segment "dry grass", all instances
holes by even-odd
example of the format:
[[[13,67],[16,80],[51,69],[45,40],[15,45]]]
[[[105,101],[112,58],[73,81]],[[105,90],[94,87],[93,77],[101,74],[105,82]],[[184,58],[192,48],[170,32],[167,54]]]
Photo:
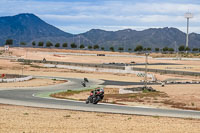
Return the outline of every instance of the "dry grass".
[[[88,90],[74,90],[76,91],[72,90],[68,90],[63,92],[54,93],[49,96],[57,98],[65,99],[68,98],[66,99],[71,99],[76,100],[85,101],[85,99],[81,99],[82,97],[80,95],[85,94],[83,93],[88,93],[92,90],[90,89],[86,89]],[[79,99],[72,98],[75,96],[73,95],[79,95],[80,97],[79,98]]]
[[[171,53],[166,54],[158,53],[151,53],[151,56],[155,58],[168,57],[178,57],[176,56],[181,57],[194,58],[199,58],[200,57],[200,53],[187,53],[189,54],[183,53],[178,53],[180,54],[175,53],[169,54]]]

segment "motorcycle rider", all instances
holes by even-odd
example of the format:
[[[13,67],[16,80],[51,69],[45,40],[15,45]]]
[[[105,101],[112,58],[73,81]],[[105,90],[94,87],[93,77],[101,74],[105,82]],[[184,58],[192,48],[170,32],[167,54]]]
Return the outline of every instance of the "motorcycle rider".
[[[94,89],[96,90],[91,91],[90,95],[86,101],[86,104],[90,102],[91,103],[96,104],[104,98],[104,89],[99,87],[100,88]]]

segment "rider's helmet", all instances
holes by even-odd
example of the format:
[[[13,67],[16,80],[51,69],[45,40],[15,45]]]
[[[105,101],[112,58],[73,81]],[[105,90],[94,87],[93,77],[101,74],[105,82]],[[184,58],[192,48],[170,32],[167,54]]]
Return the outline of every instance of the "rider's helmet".
[[[102,88],[99,89],[101,90],[99,91],[104,92],[104,89]]]

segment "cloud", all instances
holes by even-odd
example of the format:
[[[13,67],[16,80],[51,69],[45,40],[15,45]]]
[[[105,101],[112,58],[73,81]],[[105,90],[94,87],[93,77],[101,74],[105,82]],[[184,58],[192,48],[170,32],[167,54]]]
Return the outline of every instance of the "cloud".
[[[191,27],[200,27],[199,23],[200,21],[200,5],[199,1],[195,0],[191,1],[183,0],[182,1],[168,0],[163,2],[158,0],[108,0],[75,0],[60,0],[56,1],[52,0],[0,0],[0,16],[10,15],[14,15],[20,13],[33,13],[37,15],[46,21],[46,22],[61,28],[66,31],[74,33],[78,33],[78,29],[84,30],[90,30],[87,28],[100,28],[116,30],[127,27],[128,28],[147,27],[145,28],[156,27],[168,27],[166,26],[175,27],[184,27],[186,23],[184,16],[183,16],[185,12],[190,11],[194,13],[194,17],[191,21]],[[200,34],[200,30],[195,30],[195,28],[191,28],[191,30],[193,29]]]
[[[49,14],[45,15],[40,15],[38,16],[49,21],[53,21],[54,20],[59,21],[65,23],[70,23],[78,21],[79,22],[85,23],[90,23],[92,24],[100,21],[104,24],[109,21],[113,22],[124,23],[137,23],[135,22],[141,23],[139,22],[148,23],[164,22],[167,23],[167,22],[174,23],[178,23],[185,22],[185,20],[184,16],[177,16],[171,15],[173,16],[167,15],[140,15],[124,16],[110,15],[106,15],[98,14],[94,16],[95,15],[81,15],[83,14],[77,15],[54,15]],[[200,15],[196,15],[195,18],[192,18],[192,22],[199,23],[200,21]]]
[[[139,3],[135,5],[134,6],[136,10],[137,8],[137,11],[142,12],[154,13],[159,14],[172,14],[176,15],[177,14],[184,13],[189,10],[194,13],[200,13],[200,5],[192,4],[184,4],[174,3],[176,4],[172,3],[151,3],[153,4],[145,3]]]

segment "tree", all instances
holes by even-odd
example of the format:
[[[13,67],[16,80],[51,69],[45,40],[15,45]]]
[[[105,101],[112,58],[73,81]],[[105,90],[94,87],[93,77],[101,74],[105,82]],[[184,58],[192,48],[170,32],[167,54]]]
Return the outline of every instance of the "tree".
[[[186,46],[185,51],[190,51],[190,49],[191,48],[187,47]]]
[[[192,51],[194,52],[196,52],[200,49],[196,48],[193,48]]]
[[[143,49],[143,46],[141,45],[137,45],[135,49],[134,50],[135,52],[140,51],[140,53]]]
[[[161,50],[159,48],[155,48],[155,51],[158,52]]]
[[[71,46],[71,48],[77,48],[77,45],[74,43],[72,43]]]
[[[13,44],[13,40],[11,39],[7,39],[5,45],[12,45]]]
[[[41,47],[45,46],[44,45],[44,42],[38,42],[38,46]]]
[[[165,52],[169,51],[169,48],[168,47],[164,47],[163,50],[163,52]]]
[[[80,46],[80,49],[84,49],[85,47],[82,43]]]
[[[100,47],[102,48],[100,49],[104,51],[106,49],[104,47]]]
[[[181,52],[185,50],[185,46],[184,45],[180,45],[182,46],[179,46],[178,50],[179,48],[179,52],[180,50]]]
[[[21,45],[25,46],[27,44],[24,42],[20,42],[20,46]]]
[[[56,43],[55,46],[57,48],[61,47],[60,46],[60,43]]]
[[[99,44],[98,46],[97,44],[93,46],[93,49],[99,49]]]
[[[151,48],[147,48],[147,51],[151,51],[152,49]]]
[[[68,47],[68,43],[64,43],[63,42],[62,47],[66,47],[64,48]]]
[[[122,52],[124,49],[125,48],[120,47],[119,46],[118,51]]]
[[[49,41],[46,42],[46,47],[50,47],[54,45]]]
[[[114,50],[115,52],[114,47],[110,47],[110,51],[114,52]]]
[[[169,48],[168,50],[171,54],[172,52],[173,54],[174,50],[173,48]]]
[[[133,50],[130,48],[128,48],[128,51],[131,52]]]
[[[92,47],[91,44],[90,46],[89,44],[88,49],[90,49],[91,51]]]
[[[35,45],[36,47],[36,42],[34,40],[32,43],[33,48]]]

